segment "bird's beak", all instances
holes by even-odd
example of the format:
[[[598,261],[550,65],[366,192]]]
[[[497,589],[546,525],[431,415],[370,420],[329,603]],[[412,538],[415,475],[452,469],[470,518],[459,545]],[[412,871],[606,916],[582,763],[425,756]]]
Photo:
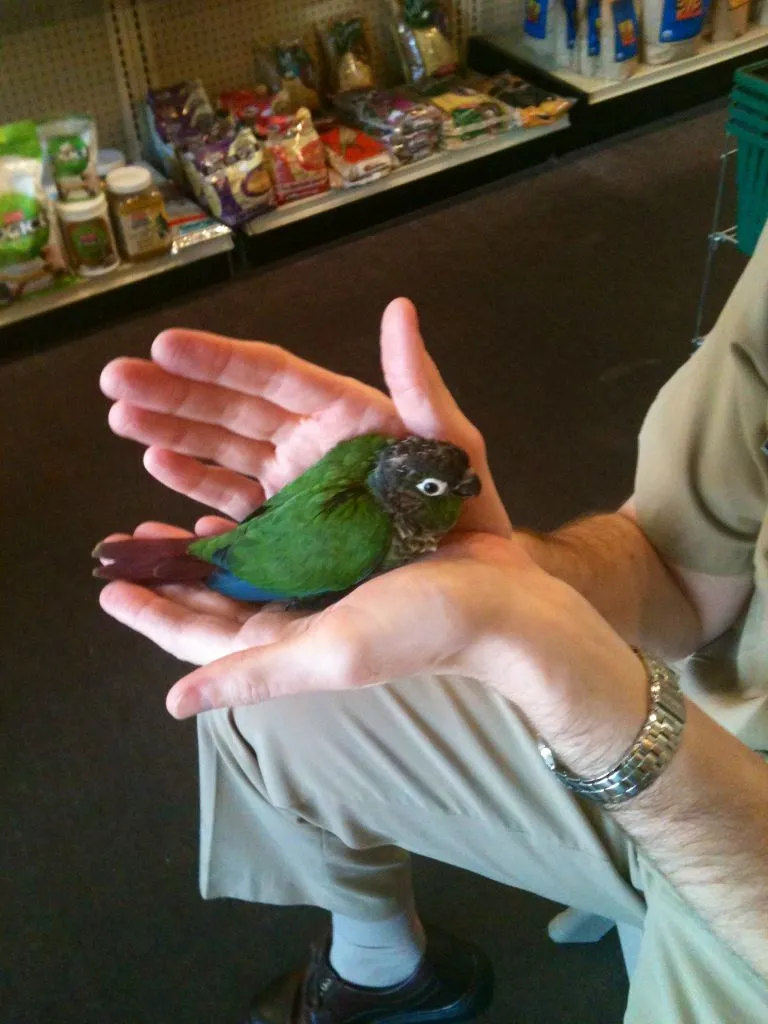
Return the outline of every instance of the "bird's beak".
[[[454,493],[464,498],[474,497],[480,494],[481,488],[481,483],[478,475],[469,469],[460,482],[454,489]]]

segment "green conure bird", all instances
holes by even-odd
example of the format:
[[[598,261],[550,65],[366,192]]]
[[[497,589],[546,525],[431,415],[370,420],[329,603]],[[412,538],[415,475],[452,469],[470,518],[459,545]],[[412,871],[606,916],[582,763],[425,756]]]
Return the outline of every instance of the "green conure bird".
[[[374,575],[396,567],[434,549],[459,518],[463,499],[480,494],[480,480],[470,468],[467,454],[453,444],[413,436],[401,441],[374,433],[342,442],[232,530],[212,537],[197,539],[133,539],[100,543],[92,554],[105,562],[93,571],[97,577],[155,584],[197,581],[220,593],[241,600],[257,602],[297,602],[343,594]]]

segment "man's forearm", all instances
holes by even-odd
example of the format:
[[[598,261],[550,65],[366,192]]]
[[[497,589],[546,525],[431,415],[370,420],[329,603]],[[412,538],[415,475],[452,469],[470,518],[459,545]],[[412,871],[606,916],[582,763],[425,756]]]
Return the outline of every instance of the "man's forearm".
[[[682,745],[663,775],[646,791],[615,812],[615,817],[713,931],[745,960],[768,984],[768,764],[690,702]]]
[[[547,572],[569,584],[586,598],[628,643],[649,648],[667,659],[678,659],[691,653],[703,643],[701,624],[695,608],[636,523],[621,511],[593,516],[570,523],[550,534],[542,535],[520,530],[517,536],[537,563]]]
[[[682,742],[665,771],[647,790],[610,812],[714,933],[746,960],[764,981],[768,977],[768,764],[689,701]],[[566,668],[558,651],[552,663],[544,662],[546,702],[531,684],[512,696],[569,770],[586,778],[598,777],[610,769],[627,753],[647,717],[648,682],[642,662],[627,648],[605,635],[578,646],[575,636]]]

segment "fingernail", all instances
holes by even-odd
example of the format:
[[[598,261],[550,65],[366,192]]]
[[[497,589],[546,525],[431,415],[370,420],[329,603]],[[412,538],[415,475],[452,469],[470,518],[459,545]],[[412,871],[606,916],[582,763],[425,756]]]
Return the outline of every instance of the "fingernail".
[[[212,710],[215,705],[206,691],[190,690],[182,693],[177,697],[171,697],[168,702],[168,710],[176,719],[184,719],[206,711]]]

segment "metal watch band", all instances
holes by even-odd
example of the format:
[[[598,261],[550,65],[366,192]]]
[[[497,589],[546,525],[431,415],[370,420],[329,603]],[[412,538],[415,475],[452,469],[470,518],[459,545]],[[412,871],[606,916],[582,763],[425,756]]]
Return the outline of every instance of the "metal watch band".
[[[648,788],[663,772],[671,760],[681,741],[686,714],[684,699],[679,687],[677,673],[661,661],[646,652],[635,649],[645,667],[649,681],[649,714],[646,722],[630,749],[614,767],[599,777],[587,779],[573,774],[559,764],[550,748],[541,739],[538,744],[540,753],[546,764],[567,787],[579,795],[609,807],[621,804]]]

